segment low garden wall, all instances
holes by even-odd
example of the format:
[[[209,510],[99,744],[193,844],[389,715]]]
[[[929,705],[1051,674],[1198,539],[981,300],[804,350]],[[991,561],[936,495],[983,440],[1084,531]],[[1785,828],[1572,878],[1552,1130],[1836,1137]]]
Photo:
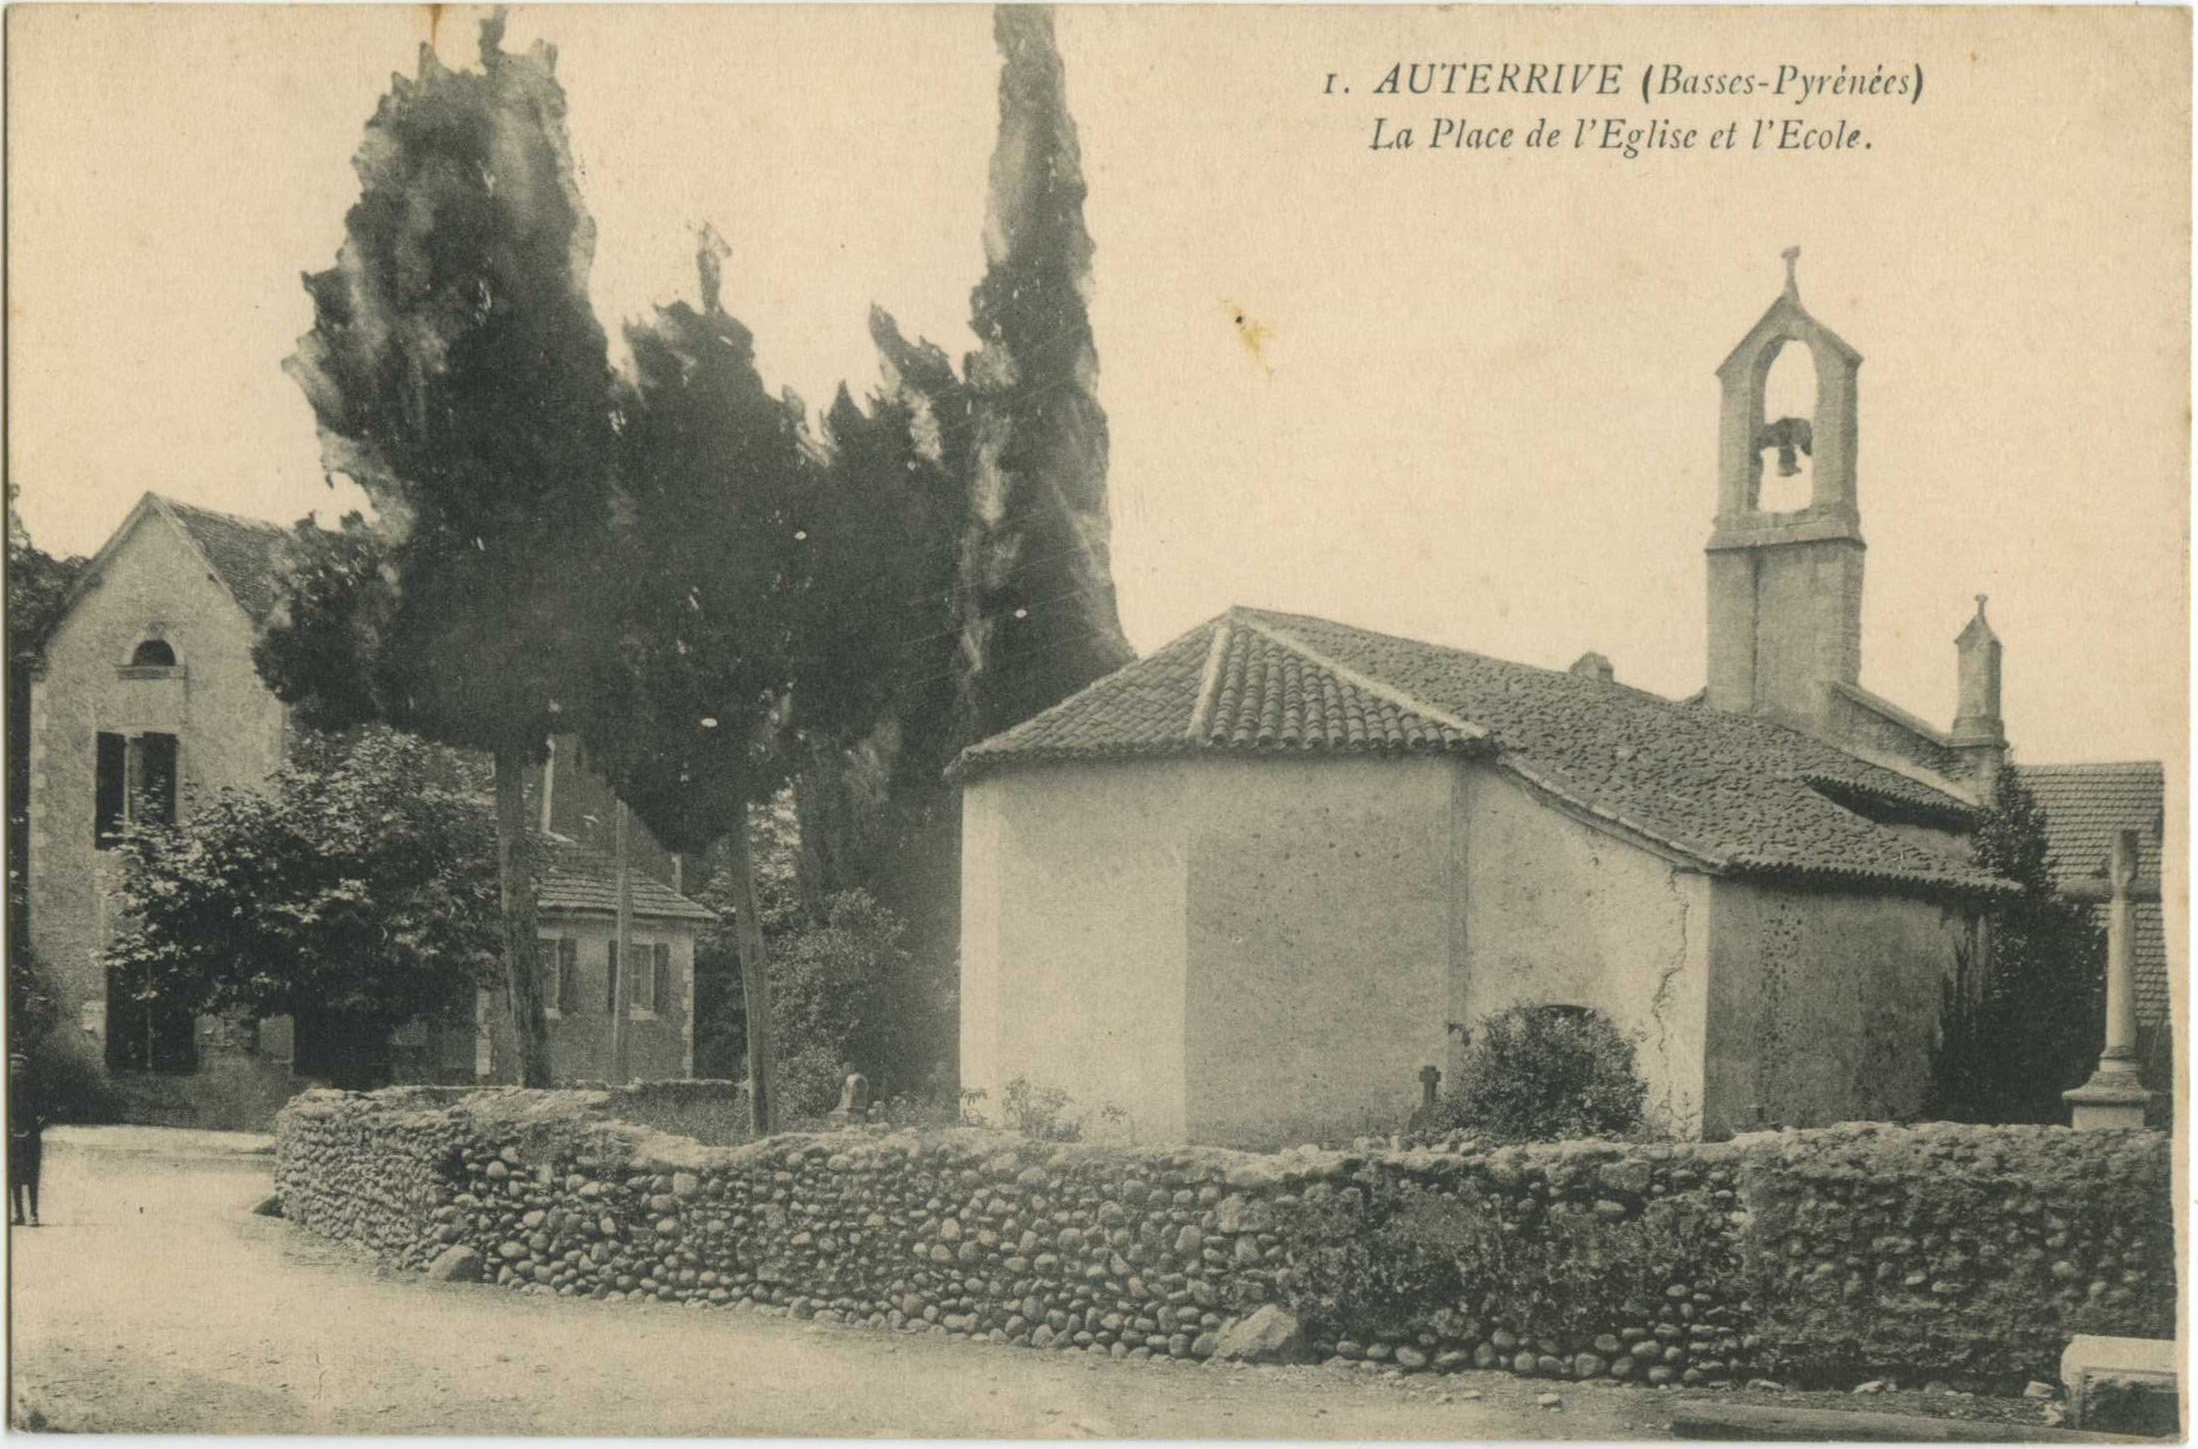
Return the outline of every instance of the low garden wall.
[[[1766,1374],[1800,1382],[1886,1372],[1976,1383],[2049,1376],[2072,1332],[2171,1336],[2175,1295],[2168,1140],[2160,1134],[2009,1128],[1851,1126],[1682,1145],[1562,1144],[1491,1151],[1257,1154],[1045,1143],[977,1128],[793,1134],[722,1148],[619,1120],[617,1092],[392,1090],[370,1095],[309,1092],[279,1119],[277,1178],[285,1214],[305,1229],[372,1249],[403,1265],[560,1296],[786,1310],[795,1316],[1140,1358],[1243,1352],[1337,1354],[1418,1369],[1490,1366],[1555,1377],[1711,1384]]]

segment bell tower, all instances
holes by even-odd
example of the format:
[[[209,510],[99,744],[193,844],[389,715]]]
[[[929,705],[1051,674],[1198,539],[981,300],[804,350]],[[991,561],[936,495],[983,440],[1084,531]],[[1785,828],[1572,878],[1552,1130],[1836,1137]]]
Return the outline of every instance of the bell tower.
[[[1856,483],[1858,353],[1802,308],[1796,275],[1798,248],[1786,250],[1786,288],[1717,370],[1722,396],[1719,437],[1717,510],[1708,550],[1708,705],[1767,715],[1821,732],[1832,722],[1831,684],[1859,685],[1864,543],[1860,530]],[[1791,344],[1806,348],[1816,375],[1814,403],[1807,416],[1770,418],[1766,411],[1767,382],[1780,353]],[[1766,455],[1785,476],[1797,475],[1806,455],[1810,488],[1805,502],[1778,512],[1764,507]]]

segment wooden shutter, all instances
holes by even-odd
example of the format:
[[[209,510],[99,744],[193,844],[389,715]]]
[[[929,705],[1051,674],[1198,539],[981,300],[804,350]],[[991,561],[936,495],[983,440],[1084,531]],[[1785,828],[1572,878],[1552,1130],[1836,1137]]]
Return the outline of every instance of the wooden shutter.
[[[652,1005],[659,1013],[668,1010],[673,999],[671,969],[671,948],[669,944],[659,942],[653,946],[653,980]]]
[[[579,1001],[577,958],[577,941],[570,937],[560,937],[558,941],[558,983],[556,999],[561,1012],[577,1012]]]
[[[546,1006],[560,1007],[558,991],[558,955],[561,942],[554,938],[537,938],[537,965],[538,987]]]
[[[618,958],[618,942],[613,938],[607,944],[606,995],[606,1014],[616,1014],[616,994],[619,963]]]
[[[96,740],[95,816],[95,847],[101,849],[112,848],[118,841],[125,815],[127,759],[127,741],[123,735],[100,732]]]

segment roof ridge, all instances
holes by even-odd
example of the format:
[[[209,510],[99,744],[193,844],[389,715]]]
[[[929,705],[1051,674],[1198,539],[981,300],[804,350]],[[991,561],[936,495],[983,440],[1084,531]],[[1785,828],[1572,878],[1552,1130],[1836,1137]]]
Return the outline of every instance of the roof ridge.
[[[1213,707],[1219,692],[1225,656],[1231,638],[1234,608],[1213,621],[1213,632],[1187,731],[1187,738],[1193,742],[1201,740],[1209,728]]]
[[[1334,619],[1247,606],[1232,606],[1231,614],[1262,615],[1289,620],[1304,620],[1329,627],[1349,630],[1379,639],[1423,649],[1432,649],[1508,668],[1530,670],[1555,677],[1600,684],[1604,681],[1589,681],[1565,668],[1529,663],[1435,641],[1423,640]],[[1624,688],[1653,702],[1672,705],[1676,702],[1635,686],[1619,684]],[[1258,619],[1250,619],[1245,621],[1257,625]]]
[[[1491,734],[1485,727],[1464,719],[1379,678],[1342,664],[1286,631],[1251,616],[1241,620],[1248,628],[1369,694],[1435,723],[1444,725],[1471,739],[1489,739]],[[1229,618],[1240,612],[1232,606]]]
[[[230,512],[183,501],[148,489],[148,496],[168,509],[199,514],[259,530],[286,535],[289,530],[275,521]]]
[[[1950,746],[1952,738],[1932,724],[1890,700],[1859,684],[1840,680],[1831,680],[1831,687],[1856,703],[1920,735],[1930,742],[1945,747]]]

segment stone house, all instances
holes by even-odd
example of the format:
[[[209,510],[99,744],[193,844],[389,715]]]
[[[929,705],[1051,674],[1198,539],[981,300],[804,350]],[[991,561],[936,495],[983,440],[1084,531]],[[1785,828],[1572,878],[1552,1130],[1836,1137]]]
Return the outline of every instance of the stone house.
[[[314,1044],[284,1019],[242,1025],[126,1002],[110,991],[99,957],[115,930],[119,829],[141,811],[172,820],[222,789],[260,786],[284,761],[292,727],[287,710],[262,683],[250,658],[254,638],[277,602],[277,557],[285,531],[269,523],[197,508],[147,493],[88,563],[46,640],[31,686],[30,843],[27,888],[31,943],[64,999],[64,1034],[119,1082],[134,1083],[160,1112],[187,1120],[213,1099],[278,1100],[350,1044]],[[691,1056],[690,1006],[694,931],[710,914],[667,885],[669,856],[637,829],[647,911],[639,934],[650,946],[651,1005],[636,1034],[635,1066],[650,1075],[681,1076]],[[607,817],[608,791],[579,769],[559,772],[555,758],[531,780],[545,829],[565,833],[576,849],[546,876],[538,909],[545,941],[572,941],[584,973],[600,953],[601,853],[581,849]],[[467,1080],[497,1053],[464,1015],[452,1023],[418,1022],[390,1043],[390,1068],[400,1080]],[[562,1033],[574,1078],[606,1076],[609,1060],[596,1061],[589,1034],[576,1020]]]
[[[1017,1077],[1126,1112],[1140,1138],[1259,1145],[1391,1130],[1414,1105],[1423,1067],[1453,1072],[1473,1022],[1517,1002],[1603,1010],[1636,1037],[1654,1111],[1678,1130],[1719,1137],[1760,1125],[1912,1117],[1922,1106],[1943,981],[1989,953],[1983,912],[2010,885],[1971,866],[1968,841],[2009,750],[1999,715],[2001,649],[1979,605],[1957,641],[1958,717],[1942,732],[1860,685],[1863,553],[1855,474],[1858,354],[1802,308],[1789,261],[1788,286],[1722,365],[1718,508],[1708,549],[1709,685],[1690,700],[1668,700],[1622,684],[1599,654],[1557,672],[1284,612],[1235,607],[1048,711],[963,753],[953,770],[963,792],[962,1083],[996,1103]],[[1807,419],[1766,417],[1766,377],[1791,343],[1815,366],[1815,409]],[[1764,457],[1806,485],[1779,508],[1765,496]]]

